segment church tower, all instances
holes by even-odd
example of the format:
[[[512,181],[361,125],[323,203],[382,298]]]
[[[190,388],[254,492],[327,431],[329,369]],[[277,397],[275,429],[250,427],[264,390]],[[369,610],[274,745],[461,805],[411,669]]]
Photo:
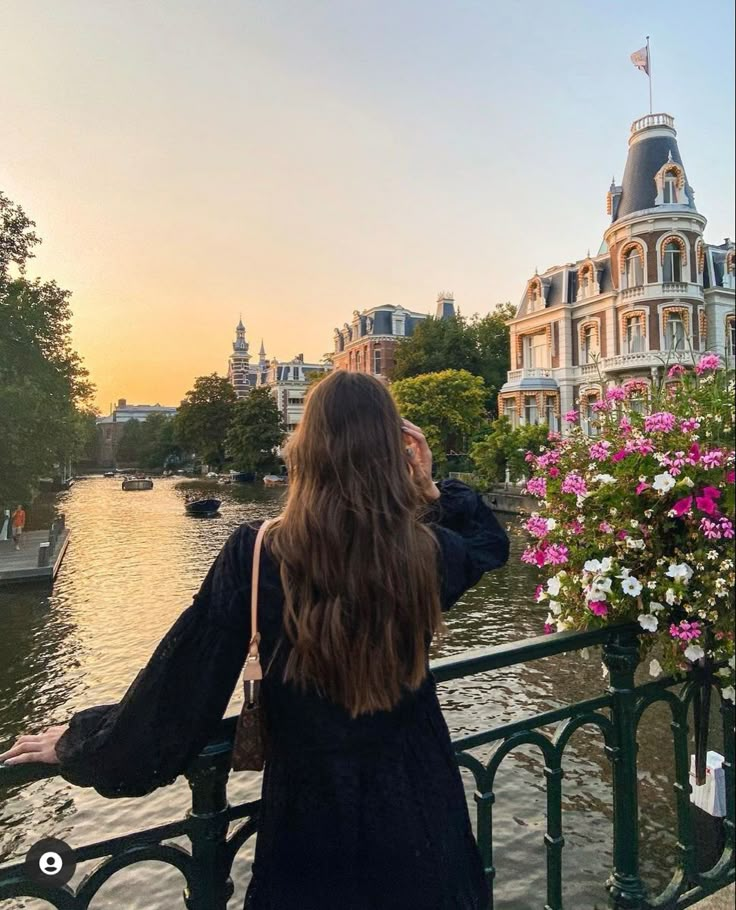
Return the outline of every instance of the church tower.
[[[233,349],[228,362],[228,379],[233,387],[238,398],[244,398],[250,390],[250,363],[249,346],[245,336],[245,328],[241,317],[236,328],[236,338],[232,345]]]

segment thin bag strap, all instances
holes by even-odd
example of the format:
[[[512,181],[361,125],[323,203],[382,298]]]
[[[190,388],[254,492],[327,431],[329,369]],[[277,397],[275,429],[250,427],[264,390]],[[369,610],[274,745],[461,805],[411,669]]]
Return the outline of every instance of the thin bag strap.
[[[266,519],[258,530],[254,546],[252,565],[251,594],[251,636],[248,653],[245,663],[243,676],[244,680],[262,679],[259,653],[260,633],[258,627],[258,594],[261,551],[266,530],[271,521]]]

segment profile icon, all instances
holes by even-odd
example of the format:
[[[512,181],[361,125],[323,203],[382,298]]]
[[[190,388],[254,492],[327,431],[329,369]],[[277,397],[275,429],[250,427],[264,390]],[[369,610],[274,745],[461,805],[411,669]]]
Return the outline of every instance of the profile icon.
[[[27,877],[36,882],[48,885],[62,886],[67,883],[72,877],[76,869],[74,854],[70,846],[63,841],[55,838],[43,838],[31,846],[26,856],[24,865]]]

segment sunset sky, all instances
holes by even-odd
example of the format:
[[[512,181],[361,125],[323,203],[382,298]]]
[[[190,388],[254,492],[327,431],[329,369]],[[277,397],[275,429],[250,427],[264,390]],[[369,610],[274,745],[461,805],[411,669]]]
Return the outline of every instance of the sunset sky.
[[[410,0],[3,0],[1,13],[0,189],[25,208],[45,241],[29,271],[73,290],[75,341],[98,387],[97,405],[104,411],[119,396],[135,403],[177,404],[198,374],[225,371],[235,324],[241,311],[254,355],[263,336],[269,357],[317,359],[332,348],[333,327],[350,320],[351,311],[387,302],[430,312],[439,290],[452,290],[463,313],[486,312],[500,301],[518,300],[532,272],[597,251],[606,225],[605,196],[612,177],[622,178],[630,121],[648,112],[647,78],[630,64],[629,55],[651,35],[655,110],[674,114],[681,153],[712,243],[734,235],[733,2],[662,0],[519,0],[515,2]]]

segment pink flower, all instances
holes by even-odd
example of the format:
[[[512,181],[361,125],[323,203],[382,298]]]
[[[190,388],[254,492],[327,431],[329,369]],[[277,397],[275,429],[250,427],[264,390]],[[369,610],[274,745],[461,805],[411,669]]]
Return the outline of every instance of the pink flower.
[[[733,469],[727,472],[725,480],[727,484],[732,484],[736,482],[736,471]]]
[[[577,518],[572,522],[570,523],[569,528],[572,533],[576,535],[582,534],[584,531],[584,526]]]
[[[522,554],[521,559],[524,562],[529,564],[536,565],[541,568],[545,563],[544,553],[543,549],[534,547],[527,547]]]
[[[524,458],[524,459],[526,463],[530,463],[534,462],[535,458],[534,454],[530,452],[527,452]]]
[[[530,517],[525,524],[526,530],[533,536],[537,538],[544,538],[548,533],[548,525],[547,520],[538,516]]]
[[[605,396],[608,401],[623,401],[626,397],[626,390],[620,386],[614,386],[607,389]]]
[[[604,400],[595,400],[591,405],[591,410],[596,413],[609,411],[610,407],[609,403]]]
[[[702,489],[701,496],[713,499],[719,499],[721,495],[721,491],[719,489],[712,486],[707,486]]]
[[[619,462],[625,459],[629,454],[625,449],[623,449],[613,454],[612,459],[615,462]]]
[[[651,487],[647,482],[641,481],[637,486],[635,491],[637,496],[641,495],[642,492],[647,489]]]
[[[612,525],[605,521],[604,521],[599,524],[598,529],[600,531],[607,534],[611,533],[615,530]]]
[[[678,364],[674,364],[668,371],[668,378],[676,378],[682,375],[686,372],[684,366]]]
[[[608,456],[608,451],[611,447],[611,443],[607,441],[603,441],[599,442],[595,442],[590,448],[589,453],[591,458],[597,461],[604,461]]]
[[[587,492],[587,488],[584,479],[578,474],[572,471],[563,481],[561,489],[563,493],[572,493],[576,495],[585,495]]]
[[[701,455],[699,444],[695,441],[690,447],[686,460],[688,464],[695,465],[700,461]]]
[[[555,627],[552,624],[546,623],[544,625],[544,634],[551,634],[555,631]]]
[[[623,530],[619,530],[621,531],[617,532],[616,537],[619,540],[623,540],[627,539],[629,535],[627,531]]]
[[[722,534],[723,538],[728,539],[734,539],[734,527],[732,522],[727,518],[721,516],[720,523],[720,527]]]
[[[719,369],[721,365],[720,357],[716,354],[709,353],[702,356],[695,368],[695,372],[700,375],[708,371],[714,371]]]
[[[671,637],[679,639],[686,642],[699,637],[701,633],[700,623],[697,621],[690,622],[686,620],[682,620],[678,625],[672,623],[669,630]]]
[[[527,481],[526,488],[526,492],[539,498],[544,498],[546,494],[546,480],[541,477],[534,477]]]
[[[607,615],[608,609],[606,601],[601,601],[593,600],[589,601],[587,605],[593,614],[597,616],[603,616]]]
[[[676,422],[675,416],[669,412],[658,412],[645,418],[644,426],[645,432],[669,432],[673,430]]]
[[[690,433],[700,428],[700,422],[694,418],[687,418],[681,421],[680,427],[681,431],[685,433]]]
[[[722,531],[718,524],[705,517],[703,517],[700,522],[699,526],[705,537],[710,540],[718,540],[722,538]]]
[[[578,410],[571,410],[566,412],[563,419],[568,423],[574,423],[578,421],[580,416]]]
[[[693,497],[691,496],[682,499],[675,503],[672,510],[677,517],[681,517],[689,511],[692,505]]]
[[[560,469],[556,467],[553,467],[549,469],[549,474],[550,478],[554,478],[558,477],[560,473]]]
[[[544,591],[543,585],[540,584],[536,586],[534,597],[535,601],[539,602]]]
[[[568,561],[569,555],[568,548],[562,545],[552,544],[547,547],[545,553],[545,564],[558,565],[564,564]]]
[[[703,464],[708,468],[720,467],[724,460],[724,453],[717,448],[702,455],[701,460]]]
[[[648,392],[648,385],[646,381],[634,379],[624,383],[624,389],[627,395],[630,396],[635,394],[646,393]]]
[[[632,426],[628,418],[625,416],[619,421],[619,429],[624,435],[628,435],[632,431]]]

